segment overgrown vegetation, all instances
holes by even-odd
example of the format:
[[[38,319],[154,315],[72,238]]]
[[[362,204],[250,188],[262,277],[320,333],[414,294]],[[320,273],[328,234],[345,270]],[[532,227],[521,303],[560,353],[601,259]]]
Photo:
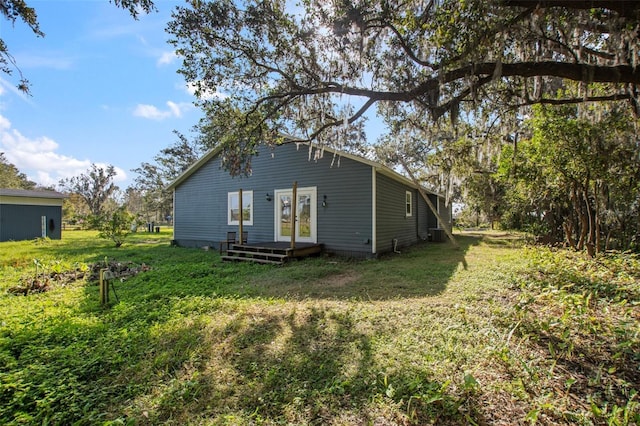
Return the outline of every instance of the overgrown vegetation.
[[[585,423],[590,422],[606,424],[636,424],[640,419],[640,404],[638,393],[640,381],[640,258],[636,255],[621,253],[602,255],[593,261],[586,253],[535,248],[525,252],[531,263],[521,278],[519,287],[522,291],[516,309],[511,316],[515,333],[530,344],[538,346],[538,355],[524,357],[527,367],[547,380],[537,380],[531,384],[534,404],[527,417],[535,421],[542,414],[557,421]],[[504,354],[507,365],[516,360],[510,360],[516,353]],[[586,395],[587,399],[578,399],[582,395]],[[551,401],[563,401],[560,405]]]
[[[18,284],[8,288],[7,292],[18,295],[26,295],[48,291],[52,289],[56,286],[62,286],[82,280],[89,269],[87,265],[83,263],[76,262],[72,264],[68,262],[59,261],[51,261],[44,263],[37,259],[33,259],[34,270],[21,276]]]
[[[167,232],[130,235],[130,243],[117,249],[89,232],[66,232],[62,241],[2,243],[0,254],[0,423],[7,424],[456,424],[632,424],[640,421],[638,398],[640,264],[637,257],[621,254],[587,258],[582,254],[523,247],[519,237],[507,234],[459,235],[460,251],[445,243],[424,245],[380,260],[356,261],[324,257],[295,262],[284,267],[221,263],[216,252],[172,247]],[[116,283],[119,301],[106,308],[99,306],[98,287],[80,282],[20,298],[5,291],[33,268],[33,262],[103,263],[105,256],[112,262],[148,265],[150,270]]]

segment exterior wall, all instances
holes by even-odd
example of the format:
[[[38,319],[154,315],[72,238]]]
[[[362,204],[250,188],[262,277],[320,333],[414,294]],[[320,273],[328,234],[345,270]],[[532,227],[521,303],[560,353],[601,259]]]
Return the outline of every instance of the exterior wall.
[[[46,231],[48,237],[52,239],[61,239],[62,209],[60,205],[25,205],[13,204],[0,204],[0,241],[19,240],[25,240],[42,237],[41,217],[46,215],[47,221]],[[61,204],[62,200],[56,200],[57,204]]]
[[[426,204],[426,202],[425,201],[425,206],[428,210],[429,211],[428,220],[428,229],[438,228],[438,222],[437,218],[429,208]],[[428,194],[428,196],[433,205],[437,208],[439,208],[438,204],[438,200],[439,198],[437,195],[433,194]],[[437,212],[440,214],[440,211]]]
[[[371,166],[343,157],[334,159],[332,154],[326,153],[324,158],[310,161],[309,147],[305,145],[288,144],[271,150],[265,147],[261,148],[258,155],[252,159],[253,174],[249,177],[232,177],[222,168],[219,156],[212,158],[176,187],[174,193],[174,238],[179,245],[188,246],[210,245],[218,248],[218,242],[225,239],[227,231],[238,231],[238,226],[227,225],[227,202],[228,192],[253,190],[253,225],[244,225],[243,230],[248,232],[248,243],[266,242],[275,240],[275,205],[274,190],[291,189],[295,180],[299,188],[317,187],[317,242],[325,244],[325,251],[354,256],[372,256],[372,212]],[[270,194],[272,201],[266,201],[266,194]],[[326,207],[321,206],[326,194]]]
[[[420,214],[417,201],[419,195],[417,190],[410,187],[377,172],[376,177],[376,212],[377,224],[376,228],[377,242],[377,254],[393,251],[394,245],[394,240],[397,240],[397,247],[404,247],[418,242],[418,225]],[[407,217],[405,200],[406,191],[412,192],[413,212],[412,216]]]
[[[418,228],[418,235],[419,239],[423,240],[427,240],[429,235],[429,229],[434,222],[435,216],[431,211],[431,210],[418,191],[417,196],[418,222],[417,226]],[[428,193],[427,196],[432,197]]]
[[[444,223],[440,223],[440,228],[444,228],[451,229],[452,225],[452,205],[450,204],[446,206],[444,198],[438,196],[438,210],[439,214],[443,220]]]

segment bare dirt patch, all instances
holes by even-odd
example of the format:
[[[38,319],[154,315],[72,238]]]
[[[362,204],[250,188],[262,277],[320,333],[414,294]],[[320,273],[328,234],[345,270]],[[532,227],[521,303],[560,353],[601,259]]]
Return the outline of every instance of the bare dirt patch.
[[[344,273],[333,275],[317,280],[313,284],[321,287],[332,288],[341,288],[358,281],[362,276],[360,272],[349,271]]]

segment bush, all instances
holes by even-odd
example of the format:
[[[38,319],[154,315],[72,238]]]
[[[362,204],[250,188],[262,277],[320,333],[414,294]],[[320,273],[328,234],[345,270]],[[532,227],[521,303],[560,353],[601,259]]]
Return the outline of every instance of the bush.
[[[116,247],[120,247],[123,243],[125,239],[131,232],[131,224],[135,217],[127,211],[125,207],[120,207],[111,213],[100,217],[97,222],[97,228],[100,232],[98,236],[105,239],[110,239],[114,242]]]

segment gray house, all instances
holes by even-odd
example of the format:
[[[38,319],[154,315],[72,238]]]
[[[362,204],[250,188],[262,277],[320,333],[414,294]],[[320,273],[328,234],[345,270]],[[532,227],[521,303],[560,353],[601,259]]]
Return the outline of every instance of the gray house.
[[[0,242],[14,240],[25,240],[40,237],[48,237],[52,239],[61,239],[62,206],[65,195],[54,191],[11,189],[0,189]]]
[[[262,146],[252,160],[252,174],[248,177],[232,177],[221,167],[221,149],[212,149],[168,186],[174,193],[174,241],[177,245],[195,247],[208,245],[215,247],[227,238],[227,232],[239,230],[239,215],[243,216],[243,231],[247,232],[247,243],[274,242],[288,242],[293,235],[296,243],[322,244],[326,252],[356,257],[374,257],[430,238],[434,229],[450,226],[451,208],[446,206],[442,197],[432,193],[428,195],[446,223],[439,223],[411,181],[387,167],[355,155],[307,144],[290,143],[272,148]],[[296,185],[296,201],[292,200]],[[238,204],[242,196],[242,207]],[[295,210],[295,221],[291,216]]]

